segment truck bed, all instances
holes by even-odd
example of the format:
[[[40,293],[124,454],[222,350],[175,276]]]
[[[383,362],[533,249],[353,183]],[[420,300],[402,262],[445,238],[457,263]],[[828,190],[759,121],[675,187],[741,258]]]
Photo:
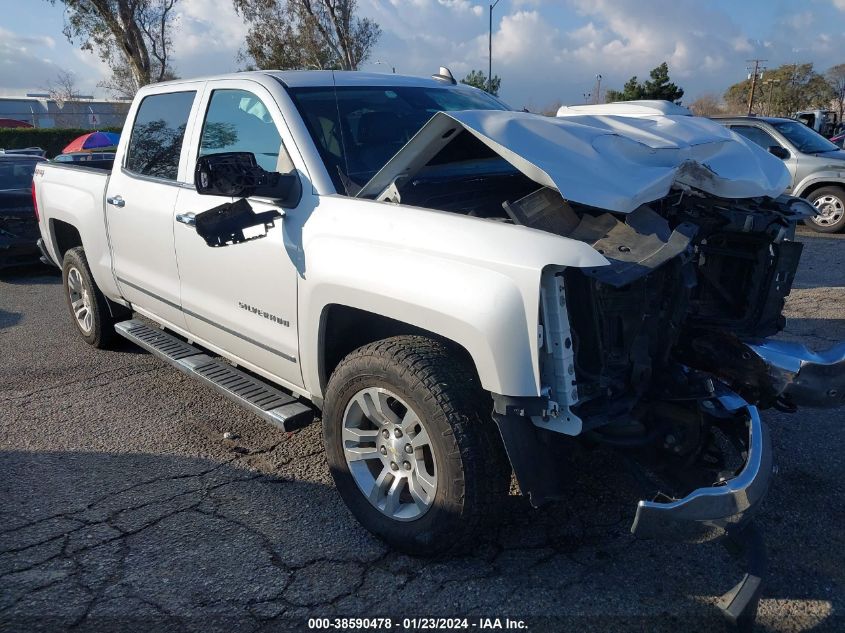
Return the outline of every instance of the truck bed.
[[[91,161],[84,164],[46,162],[39,165],[35,173],[34,181],[39,211],[39,224],[46,248],[54,262],[61,266],[65,249],[58,236],[67,235],[62,229],[67,224],[79,235],[97,283],[108,283],[107,278],[111,265],[104,213],[105,196],[111,171],[112,161]]]

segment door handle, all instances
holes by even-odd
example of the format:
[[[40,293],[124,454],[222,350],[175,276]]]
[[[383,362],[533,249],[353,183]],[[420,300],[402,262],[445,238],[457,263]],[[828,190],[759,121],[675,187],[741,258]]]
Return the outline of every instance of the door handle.
[[[195,228],[196,223],[195,214],[193,213],[189,213],[181,214],[181,213],[176,215],[176,221]]]
[[[106,201],[109,204],[121,208],[125,207],[125,202],[121,195],[117,195],[112,197],[107,197]]]

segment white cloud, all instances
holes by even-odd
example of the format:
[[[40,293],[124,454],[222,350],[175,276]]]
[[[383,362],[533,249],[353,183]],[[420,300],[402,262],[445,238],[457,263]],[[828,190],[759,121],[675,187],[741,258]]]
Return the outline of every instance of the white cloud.
[[[55,47],[55,40],[47,36],[37,36],[19,35],[0,26],[0,92],[11,95],[20,95],[26,92],[41,89],[54,79],[62,67],[43,54],[42,48],[50,50]]]

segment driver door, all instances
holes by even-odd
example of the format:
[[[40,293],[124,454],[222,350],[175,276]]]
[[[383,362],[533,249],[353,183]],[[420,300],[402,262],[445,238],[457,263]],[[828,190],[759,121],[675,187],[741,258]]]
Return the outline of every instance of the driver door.
[[[189,331],[209,347],[257,373],[293,388],[302,386],[297,329],[297,268],[300,249],[294,236],[300,235],[306,207],[310,201],[310,187],[304,192],[297,208],[284,210],[272,201],[255,198],[247,199],[255,213],[274,210],[288,217],[278,218],[264,237],[228,246],[209,247],[190,222],[191,216],[235,200],[231,198],[198,194],[193,187],[183,187],[176,202],[175,247],[181,282],[181,300]],[[228,80],[208,83],[194,131],[191,164],[198,156],[235,151],[254,153],[259,165],[269,171],[289,173],[295,170],[280,133],[283,123],[271,95],[258,84],[248,81]]]

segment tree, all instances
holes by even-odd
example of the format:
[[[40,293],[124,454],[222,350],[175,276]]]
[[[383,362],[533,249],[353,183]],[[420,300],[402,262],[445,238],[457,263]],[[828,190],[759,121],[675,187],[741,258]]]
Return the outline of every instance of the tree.
[[[643,99],[643,86],[638,81],[637,76],[634,76],[626,82],[621,92],[613,89],[608,89],[605,94],[605,100],[608,102],[623,101],[627,101]]]
[[[724,114],[725,110],[723,103],[718,95],[712,93],[708,93],[702,95],[690,104],[690,108],[695,116],[708,117]]]
[[[754,99],[754,111],[772,116],[790,116],[797,111],[808,109],[827,108],[834,96],[834,90],[825,78],[815,71],[811,62],[802,64],[786,64],[772,70],[765,71],[763,79],[757,82]],[[752,82],[749,78],[731,86],[724,92],[724,99],[729,109],[745,112],[747,106]]]
[[[609,102],[647,99],[666,100],[679,104],[684,94],[684,90],[670,81],[668,64],[664,62],[650,71],[649,79],[643,83],[639,82],[637,76],[632,76],[624,86],[622,91],[611,89],[607,90],[605,99]]]
[[[845,64],[838,64],[827,71],[825,76],[833,91],[834,95],[833,99],[835,103],[838,114],[838,120],[843,122],[843,112],[845,109]]]
[[[51,100],[55,101],[59,108],[63,108],[65,102],[79,99],[80,95],[79,91],[76,86],[76,78],[73,72],[62,69],[60,69],[54,79],[48,81],[46,85],[41,88],[48,93]]]
[[[495,96],[498,96],[501,83],[501,78],[497,75],[493,75],[492,80],[489,87],[486,73],[480,70],[471,70],[464,78],[460,80],[460,83],[472,86],[490,93]]]
[[[249,27],[245,45],[239,56],[252,68],[271,69],[332,69],[355,70],[368,59],[381,34],[379,25],[368,18],[357,18],[357,0],[233,0],[234,8],[244,19]]]
[[[66,9],[65,35],[71,43],[81,43],[81,49],[95,52],[112,69],[113,78],[102,85],[123,96],[132,96],[141,86],[175,77],[169,56],[172,43],[174,20],[173,8],[178,0],[47,0],[52,3],[61,2]]]

